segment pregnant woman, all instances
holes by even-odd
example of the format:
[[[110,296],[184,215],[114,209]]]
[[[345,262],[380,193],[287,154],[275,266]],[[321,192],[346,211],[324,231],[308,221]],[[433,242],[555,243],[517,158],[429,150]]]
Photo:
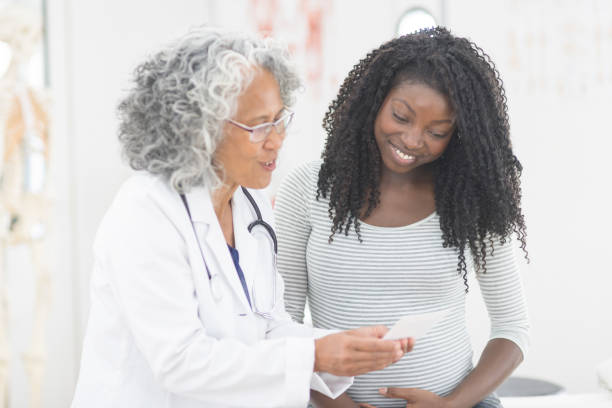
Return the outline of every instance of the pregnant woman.
[[[286,284],[285,300],[288,312],[301,323],[307,298],[315,327],[344,329],[373,324],[393,325],[401,316],[447,310],[446,317],[425,336],[417,340],[413,350],[394,365],[383,370],[357,377],[347,394],[333,401],[315,393],[314,402],[323,406],[373,405],[379,407],[500,407],[493,390],[522,362],[528,343],[528,317],[514,249],[515,238],[525,248],[525,225],[521,208],[520,163],[512,151],[505,95],[501,80],[488,56],[468,39],[456,37],[443,28],[433,28],[389,41],[363,58],[348,75],[323,121],[328,136],[322,160],[299,167],[285,179],[276,199],[276,214],[279,242],[278,266]],[[466,324],[465,301],[468,288],[467,276],[474,271],[491,320],[491,337],[476,366],[472,365],[472,352]]]

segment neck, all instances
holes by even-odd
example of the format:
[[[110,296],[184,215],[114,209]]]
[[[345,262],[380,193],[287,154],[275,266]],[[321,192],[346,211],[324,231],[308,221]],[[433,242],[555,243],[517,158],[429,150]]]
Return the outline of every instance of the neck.
[[[232,197],[234,193],[238,187],[238,184],[224,184],[212,192],[211,196],[213,207],[217,217],[220,222],[226,218],[228,211],[231,215],[231,207],[230,202]]]
[[[433,169],[426,165],[417,168],[405,174],[398,174],[388,171],[383,170],[381,173],[381,180],[380,185],[383,187],[401,190],[405,188],[411,188],[416,186],[429,185],[433,185],[434,181],[433,173]]]

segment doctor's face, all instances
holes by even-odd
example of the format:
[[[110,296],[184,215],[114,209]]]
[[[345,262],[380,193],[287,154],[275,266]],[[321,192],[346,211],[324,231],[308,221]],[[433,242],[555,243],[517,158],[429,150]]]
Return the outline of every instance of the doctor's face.
[[[256,140],[262,136],[254,134],[242,127],[252,128],[265,123],[275,122],[287,113],[282,100],[278,83],[273,75],[265,69],[257,69],[253,80],[243,93],[238,99],[237,110],[233,118],[224,125],[224,138],[218,147],[215,156],[215,161],[222,166],[225,172],[223,181],[227,185],[240,185],[246,187],[259,189],[268,186],[271,180],[272,173],[276,167],[276,161],[285,136],[282,125],[276,127],[272,126],[271,130],[263,140]]]

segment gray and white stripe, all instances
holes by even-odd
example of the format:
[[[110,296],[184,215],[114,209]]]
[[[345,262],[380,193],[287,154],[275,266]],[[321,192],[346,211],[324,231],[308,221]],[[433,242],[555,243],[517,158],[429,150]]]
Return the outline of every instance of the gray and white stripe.
[[[379,408],[405,406],[405,401],[385,399],[377,393],[380,386],[421,388],[443,395],[450,393],[472,369],[472,352],[465,322],[465,289],[463,280],[457,273],[457,251],[453,248],[443,248],[438,214],[434,214],[408,226],[389,228],[361,224],[362,243],[358,241],[355,233],[335,235],[332,243],[328,242],[331,229],[327,199],[316,200],[316,187],[320,160],[297,168],[283,182],[276,198],[275,213],[279,245],[278,268],[284,279],[286,308],[296,321],[302,322],[307,296],[315,328],[349,329],[361,326],[381,324],[392,326],[401,316],[447,309],[451,312],[424,337],[417,342],[414,349],[395,364],[383,370],[357,377],[349,393],[355,401],[372,403]],[[487,274],[478,273],[477,277],[491,320],[491,338],[506,338],[516,343],[525,354],[528,341],[528,321],[523,292],[512,243],[496,246],[493,256],[487,256]],[[489,396],[481,406],[500,406],[496,396]]]

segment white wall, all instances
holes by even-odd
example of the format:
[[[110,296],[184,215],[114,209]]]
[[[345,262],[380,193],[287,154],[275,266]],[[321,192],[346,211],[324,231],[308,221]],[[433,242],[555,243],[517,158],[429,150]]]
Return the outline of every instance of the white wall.
[[[323,33],[324,70],[317,86],[307,86],[298,104],[295,131],[288,139],[271,191],[286,172],[295,165],[318,157],[325,138],[320,126],[324,111],[346,73],[366,52],[392,36],[399,14],[411,4],[424,4],[440,17],[443,13],[453,31],[470,37],[486,49],[497,63],[507,86],[515,150],[524,164],[524,205],[528,226],[528,242],[532,263],[523,269],[534,329],[531,353],[519,372],[560,382],[573,392],[595,390],[594,364],[612,355],[611,268],[604,258],[611,224],[609,182],[612,166],[604,155],[612,148],[605,121],[612,105],[606,97],[611,91],[612,12],[606,0],[555,2],[551,0],[494,2],[479,0],[448,1],[444,10],[439,1],[392,1],[382,2],[337,0],[322,2],[327,7]],[[49,344],[52,373],[46,388],[48,407],[67,407],[74,384],[87,311],[91,248],[95,230],[118,185],[129,172],[120,161],[116,136],[115,107],[134,67],[148,51],[186,31],[189,26],[207,21],[253,31],[256,26],[249,11],[255,1],[189,0],[166,2],[108,0],[99,2],[49,1],[51,68],[56,108],[54,167],[57,175],[57,229],[58,237],[56,290]],[[467,302],[475,347],[480,350],[488,333],[486,316],[475,289]],[[287,40],[299,45],[300,30],[307,29],[301,13],[283,3],[286,23],[278,23]],[[581,34],[589,25],[578,7],[595,7],[589,16],[598,20],[601,33]],[[302,68],[311,58],[305,53],[297,56]],[[586,52],[596,43],[599,51]],[[546,37],[546,46],[537,46]]]
[[[549,0],[499,2],[466,1],[447,3],[448,24],[459,34],[469,36],[490,54],[497,65],[506,84],[515,152],[523,164],[523,204],[528,230],[528,247],[531,263],[522,269],[533,327],[531,352],[516,374],[535,376],[556,381],[574,392],[596,390],[595,365],[612,356],[612,268],[608,259],[612,221],[612,191],[611,187],[612,163],[608,157],[612,144],[608,122],[612,108],[612,3],[606,0],[561,2]],[[487,332],[486,317],[476,306],[480,303],[474,294],[470,300],[470,311],[477,317],[471,323],[474,337],[478,343]],[[475,19],[475,10],[488,19]]]

